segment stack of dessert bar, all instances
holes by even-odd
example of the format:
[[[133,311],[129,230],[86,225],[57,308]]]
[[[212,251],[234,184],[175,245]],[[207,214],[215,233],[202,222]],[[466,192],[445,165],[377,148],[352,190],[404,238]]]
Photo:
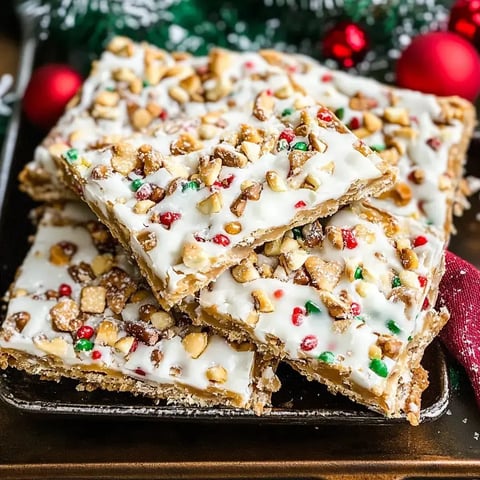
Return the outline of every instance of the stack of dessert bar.
[[[133,392],[178,403],[235,406],[261,413],[269,406],[271,393],[280,387],[275,371],[278,361],[286,361],[300,374],[389,417],[405,415],[412,424],[418,424],[422,392],[429,383],[420,363],[425,349],[449,318],[446,309],[434,309],[444,265],[444,249],[452,229],[452,212],[464,204],[462,177],[465,153],[475,120],[473,106],[460,98],[443,98],[387,87],[374,81],[329,70],[310,58],[267,50],[253,54],[213,49],[207,58],[171,53],[118,36],[110,43],[76,97],[20,175],[21,189],[37,200],[46,201],[35,240],[8,294],[9,305],[0,336],[0,365],[15,367],[48,379],[76,378],[83,388]]]

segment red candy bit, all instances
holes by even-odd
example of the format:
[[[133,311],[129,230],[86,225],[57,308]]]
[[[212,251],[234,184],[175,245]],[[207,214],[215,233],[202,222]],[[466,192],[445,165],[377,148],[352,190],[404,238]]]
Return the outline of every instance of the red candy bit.
[[[146,372],[141,369],[142,368],[138,368],[134,370],[135,373],[142,376],[146,376]]]
[[[226,189],[230,187],[235,177],[235,175],[231,174],[224,178],[225,179],[215,181],[211,187],[224,188]]]
[[[288,72],[292,73],[296,73],[297,71],[297,66],[293,65],[289,65],[287,68]]]
[[[284,296],[284,291],[282,289],[278,289],[274,291],[273,294],[276,299],[280,299],[281,298]]]
[[[255,65],[253,61],[246,61],[244,64],[244,66],[248,69],[253,69]]]
[[[226,235],[220,234],[216,234],[212,239],[213,242],[219,245],[226,246],[227,246],[230,244],[230,240]]]
[[[302,325],[304,318],[305,313],[306,313],[304,309],[300,307],[294,307],[293,309],[291,318],[293,325],[298,326]]]
[[[138,340],[136,339],[135,338],[130,348],[129,353],[132,353],[136,351],[138,347]]]
[[[328,82],[332,81],[333,77],[334,76],[330,73],[326,73],[322,75],[321,80],[323,82]]]
[[[170,229],[172,223],[181,218],[181,214],[180,213],[172,212],[166,212],[160,215],[160,223],[169,229]]]
[[[296,209],[306,207],[306,203],[302,200],[301,200],[297,202],[294,206]]]
[[[268,89],[266,90],[265,91],[266,95],[269,96],[273,96],[273,91],[272,89]]]
[[[361,306],[356,302],[352,302],[351,305],[351,312],[354,316],[358,316],[361,312]]]
[[[160,113],[159,116],[160,119],[162,120],[166,120],[168,117],[168,113],[167,111],[163,109]]]
[[[301,350],[306,351],[310,351],[316,348],[318,344],[318,340],[316,336],[314,335],[308,335],[306,336],[305,336],[300,345]]]
[[[93,350],[91,356],[93,360],[97,360],[101,358],[102,357],[102,353],[101,352],[97,350]]]
[[[322,121],[326,122],[330,122],[333,120],[333,116],[331,112],[327,109],[322,107],[322,108],[319,109],[317,113],[317,118]]]
[[[76,334],[77,338],[82,339],[89,339],[93,336],[94,332],[94,330],[91,326],[85,325],[84,325],[78,329]]]
[[[350,120],[349,127],[350,129],[354,130],[360,128],[361,124],[360,118],[354,117]]]
[[[198,233],[193,234],[194,238],[197,242],[201,242],[202,243],[206,241],[205,238],[201,237]]]
[[[294,140],[296,136],[294,131],[291,129],[286,129],[282,131],[279,136],[279,140],[282,139],[286,140],[289,144],[290,143]]]
[[[422,246],[428,243],[428,239],[424,236],[422,235],[420,235],[416,237],[413,242],[413,246],[416,247]]]
[[[135,198],[138,200],[145,200],[149,199],[151,194],[152,194],[152,186],[148,183],[144,183],[135,193]]]
[[[348,229],[342,229],[342,234],[344,247],[348,249],[353,249],[357,247],[358,246],[358,242],[352,230]]]
[[[429,308],[430,304],[428,297],[425,297],[422,307],[422,310],[427,310]]]
[[[431,137],[426,141],[427,145],[435,151],[438,151],[440,148],[442,144],[441,140],[437,137]]]
[[[71,287],[67,284],[62,283],[59,287],[58,292],[60,296],[71,296],[72,292],[72,291]]]
[[[418,276],[418,280],[420,285],[422,288],[426,286],[427,282],[427,278],[424,276]]]

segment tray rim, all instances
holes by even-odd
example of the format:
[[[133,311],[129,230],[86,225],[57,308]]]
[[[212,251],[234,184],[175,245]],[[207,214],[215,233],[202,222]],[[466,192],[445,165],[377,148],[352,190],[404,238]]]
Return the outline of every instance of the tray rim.
[[[26,413],[47,415],[46,414],[81,417],[101,417],[106,418],[119,416],[123,418],[142,419],[152,419],[162,421],[188,421],[204,422],[215,421],[221,423],[233,422],[238,423],[273,424],[296,425],[302,424],[327,425],[353,424],[370,425],[389,425],[406,423],[405,413],[398,417],[388,418],[369,409],[349,412],[344,410],[327,408],[295,410],[278,407],[274,407],[269,411],[260,416],[255,415],[252,411],[234,408],[182,406],[173,404],[169,405],[129,405],[122,402],[117,405],[86,404],[63,401],[54,402],[50,401],[30,401],[17,397],[5,383],[9,370],[7,370],[0,375],[0,400],[12,407]],[[435,340],[429,348],[433,348],[438,368],[440,394],[433,404],[421,410],[420,415],[420,423],[432,422],[442,417],[448,408],[450,394],[448,372],[445,354],[438,340]],[[23,375],[33,378],[25,372],[19,372]],[[115,395],[115,391],[105,393]]]

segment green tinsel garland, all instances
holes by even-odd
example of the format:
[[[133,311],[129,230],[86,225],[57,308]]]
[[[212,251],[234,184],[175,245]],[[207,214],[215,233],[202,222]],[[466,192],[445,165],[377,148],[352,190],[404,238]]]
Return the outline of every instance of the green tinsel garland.
[[[287,51],[298,51],[322,60],[320,44],[325,32],[341,20],[349,19],[359,23],[366,30],[371,42],[371,49],[364,62],[357,66],[358,72],[382,75],[392,71],[392,63],[411,37],[421,32],[438,28],[445,20],[452,2],[447,0],[386,0],[382,2],[366,0],[139,0],[20,0],[20,4],[37,5],[44,13],[41,24],[55,39],[71,48],[80,46],[93,54],[98,54],[112,35],[123,34],[138,40],[145,40],[170,50],[184,50],[203,55],[213,45],[242,50],[252,50],[272,47]]]

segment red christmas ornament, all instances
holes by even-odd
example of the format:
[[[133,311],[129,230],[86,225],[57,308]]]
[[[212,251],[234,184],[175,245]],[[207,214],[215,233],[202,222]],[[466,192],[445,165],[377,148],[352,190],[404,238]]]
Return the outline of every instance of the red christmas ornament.
[[[480,57],[472,45],[464,39],[454,33],[446,32],[431,32],[416,37],[402,54],[397,63],[396,72],[397,84],[403,87],[443,96],[458,95],[467,99],[473,101],[480,91]]]
[[[23,98],[23,107],[25,114],[31,123],[43,129],[47,129],[53,126],[63,112],[67,104],[75,94],[79,88],[82,82],[80,74],[67,65],[59,64],[48,64],[38,68],[33,72]]]
[[[457,0],[454,4],[450,12],[450,16],[448,26],[449,30],[458,34],[465,38],[473,44],[478,51],[480,51],[480,0]]]
[[[324,37],[322,43],[322,48],[323,56],[327,58],[333,58],[342,66],[348,68],[352,67],[364,58],[368,50],[369,42],[365,30],[356,23],[349,21],[344,21],[339,23],[327,32]]]

